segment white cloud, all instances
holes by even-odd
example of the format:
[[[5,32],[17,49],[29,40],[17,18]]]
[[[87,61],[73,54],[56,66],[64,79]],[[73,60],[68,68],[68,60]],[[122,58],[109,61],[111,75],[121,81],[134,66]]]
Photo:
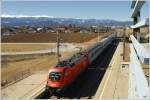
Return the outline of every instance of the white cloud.
[[[17,18],[28,17],[33,17],[37,18],[41,17],[54,18],[53,16],[43,15],[36,15],[32,16],[28,15],[14,15],[2,14],[1,17],[13,18]]]

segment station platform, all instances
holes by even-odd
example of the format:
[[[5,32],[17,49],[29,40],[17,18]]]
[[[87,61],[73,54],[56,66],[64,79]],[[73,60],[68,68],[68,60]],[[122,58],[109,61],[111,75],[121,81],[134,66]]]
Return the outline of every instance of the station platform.
[[[129,70],[128,66],[126,66],[122,67],[122,63],[128,64],[128,62],[123,62],[123,57],[121,56],[123,52],[123,43],[119,43],[119,44],[111,61],[107,70],[99,87],[95,96],[95,99],[104,100],[117,100],[115,99],[119,100],[121,100],[119,99],[124,100],[128,99],[128,78]]]
[[[11,99],[15,100],[16,99],[29,99],[33,94],[36,95],[37,91],[41,90],[45,87],[46,81],[46,72],[40,72],[36,73],[20,81],[8,86],[9,87],[7,87],[3,89],[2,88],[1,95],[2,100]]]

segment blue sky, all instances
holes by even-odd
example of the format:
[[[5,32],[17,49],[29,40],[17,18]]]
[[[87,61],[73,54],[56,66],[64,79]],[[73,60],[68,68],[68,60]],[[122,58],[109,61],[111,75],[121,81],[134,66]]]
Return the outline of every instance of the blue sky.
[[[130,9],[131,2],[129,1],[43,1],[20,1],[22,2],[16,1],[3,1],[2,4],[2,14],[11,15],[25,15],[32,16],[41,15],[45,15],[57,17],[70,18],[79,18],[92,19],[90,18],[99,19],[111,19],[123,21],[132,20],[130,17],[132,12],[131,7]],[[142,17],[148,17],[148,3],[145,3],[142,9]]]

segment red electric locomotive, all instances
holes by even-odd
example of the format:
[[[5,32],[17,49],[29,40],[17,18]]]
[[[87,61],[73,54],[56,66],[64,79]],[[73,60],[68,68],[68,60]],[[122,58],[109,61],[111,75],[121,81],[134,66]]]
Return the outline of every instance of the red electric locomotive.
[[[81,52],[80,52],[76,54],[70,58],[66,60],[62,61],[59,61],[59,35],[57,31],[57,47],[58,63],[55,68],[53,68],[49,69],[48,73],[47,78],[46,90],[48,90],[48,92],[52,94],[56,92],[58,92],[71,84],[81,72],[85,70],[85,69],[88,65],[89,64],[97,58],[100,53],[114,40],[115,34],[113,34],[109,36],[101,42],[99,42],[92,46],[87,51]]]
[[[49,69],[47,77],[47,81],[46,90],[47,90],[52,93],[58,92],[66,87],[75,80],[76,77],[86,68],[89,63],[87,52],[80,52],[76,54],[70,58],[66,60],[62,61],[61,61],[57,64],[55,68],[53,68]]]

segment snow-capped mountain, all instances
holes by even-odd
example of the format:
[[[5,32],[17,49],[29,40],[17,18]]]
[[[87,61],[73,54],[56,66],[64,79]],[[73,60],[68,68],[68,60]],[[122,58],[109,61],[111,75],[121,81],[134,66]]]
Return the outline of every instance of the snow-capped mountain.
[[[62,25],[75,24],[81,26],[97,25],[100,24],[98,25],[103,25],[118,26],[131,25],[131,22],[129,21],[119,21],[107,19],[106,20],[92,19],[88,19],[72,18],[56,18],[52,16],[41,15],[33,16],[19,15],[15,16],[17,15],[2,15],[1,18],[1,22],[2,26],[17,26],[24,25],[39,26],[46,26],[55,25],[64,24]]]

